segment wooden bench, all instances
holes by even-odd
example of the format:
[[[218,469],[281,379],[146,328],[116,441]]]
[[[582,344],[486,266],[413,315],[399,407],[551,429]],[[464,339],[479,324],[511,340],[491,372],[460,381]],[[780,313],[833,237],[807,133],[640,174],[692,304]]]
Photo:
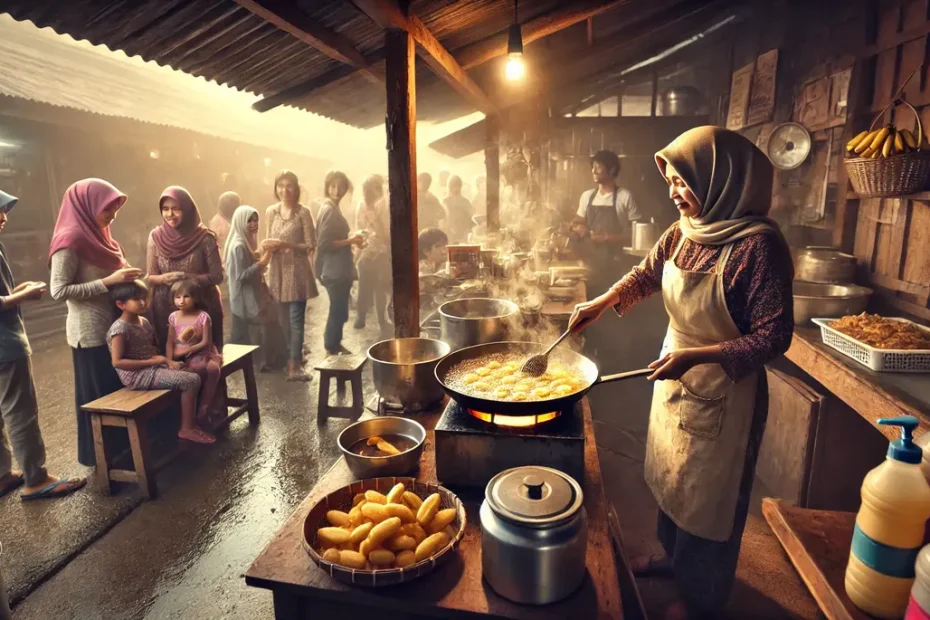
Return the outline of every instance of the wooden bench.
[[[95,447],[96,473],[102,488],[109,492],[112,482],[132,482],[138,484],[147,499],[153,498],[158,494],[154,475],[177,455],[179,451],[173,451],[156,463],[152,462],[147,426],[150,419],[179,404],[180,392],[173,390],[134,390],[124,388],[82,406],[82,410],[90,414]],[[217,423],[211,430],[227,425],[247,411],[251,425],[259,424],[260,416],[252,357],[258,346],[229,344],[224,346],[221,376],[224,380],[237,371],[243,371],[246,393],[246,399],[226,397],[228,415]],[[109,426],[127,428],[134,470],[113,467],[115,455],[109,454],[103,438],[103,428]]]

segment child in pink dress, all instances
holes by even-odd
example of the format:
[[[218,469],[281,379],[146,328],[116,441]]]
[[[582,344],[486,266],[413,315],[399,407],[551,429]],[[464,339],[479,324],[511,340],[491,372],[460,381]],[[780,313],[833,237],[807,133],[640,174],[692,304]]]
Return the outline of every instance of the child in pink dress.
[[[214,402],[221,376],[222,358],[212,340],[212,321],[208,313],[204,311],[197,283],[189,278],[176,282],[172,287],[172,294],[177,311],[169,316],[168,335],[166,345],[166,355],[168,359],[183,362],[185,370],[198,374],[201,380],[201,385],[197,418],[202,421],[209,420],[211,411],[221,409]]]
[[[112,364],[123,384],[133,390],[149,390],[158,389],[177,390],[181,392],[182,419],[178,437],[192,442],[206,444],[214,443],[215,437],[199,428],[195,420],[196,399],[202,383],[197,374],[182,370],[182,365],[161,355],[156,343],[155,332],[150,322],[141,315],[145,312],[148,300],[149,289],[142,280],[115,285],[110,292],[110,297],[121,314],[107,332],[106,338],[111,354]]]

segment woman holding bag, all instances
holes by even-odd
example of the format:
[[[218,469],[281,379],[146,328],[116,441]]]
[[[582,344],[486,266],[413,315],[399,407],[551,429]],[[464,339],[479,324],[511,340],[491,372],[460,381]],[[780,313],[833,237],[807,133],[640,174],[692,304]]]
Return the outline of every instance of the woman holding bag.
[[[681,218],[664,233],[647,258],[604,294],[576,308],[570,323],[576,331],[584,328],[612,306],[620,315],[641,300],[661,291],[671,321],[659,359],[651,365],[655,384],[646,445],[645,478],[659,506],[657,534],[666,554],[634,564],[634,572],[673,574],[683,601],[669,609],[668,617],[720,617],[732,588],[758,453],[767,417],[768,396],[764,365],[788,349],[793,329],[792,302],[793,269],[787,245],[776,223],[767,217],[771,205],[772,167],[767,157],[746,138],[722,128],[706,126],[688,130],[655,156]]]

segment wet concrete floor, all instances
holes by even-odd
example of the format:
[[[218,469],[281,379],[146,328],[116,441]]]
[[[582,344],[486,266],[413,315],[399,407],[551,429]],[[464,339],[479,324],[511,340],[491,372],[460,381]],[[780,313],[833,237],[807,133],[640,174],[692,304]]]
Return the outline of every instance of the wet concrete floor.
[[[339,456],[334,438],[349,422],[335,419],[316,426],[316,381],[306,384],[286,383],[281,375],[257,375],[263,422],[252,429],[242,417],[216,445],[189,451],[158,476],[160,497],[144,503],[130,487],[110,499],[91,488],[68,500],[26,506],[9,497],[0,502],[0,522],[4,523],[3,541],[26,540],[4,556],[4,577],[22,594],[53,566],[87,547],[32,592],[14,610],[14,620],[273,618],[271,594],[245,585],[242,574],[316,482]],[[655,504],[642,479],[643,450],[651,387],[642,379],[598,387],[590,393],[607,496],[617,507],[630,557],[658,552],[655,536]],[[784,557],[766,524],[755,514],[747,526],[737,583],[730,609],[730,618],[816,618],[816,607]],[[49,462],[54,472],[75,473],[70,359],[68,349],[62,345],[36,355],[43,425],[50,451]],[[621,320],[611,316],[603,327],[599,357],[618,361],[603,365],[605,373],[634,369],[654,359],[665,326],[650,321],[661,308],[646,306]],[[659,617],[675,596],[673,584],[659,579],[638,582],[650,617]],[[311,346],[310,365],[322,357],[321,333],[326,307],[325,295],[309,304],[307,341]],[[346,346],[355,352],[378,338],[374,327],[358,333],[348,326]],[[241,382],[230,381],[230,393],[242,392]],[[365,395],[375,394],[366,372]],[[641,326],[629,331],[624,324]]]

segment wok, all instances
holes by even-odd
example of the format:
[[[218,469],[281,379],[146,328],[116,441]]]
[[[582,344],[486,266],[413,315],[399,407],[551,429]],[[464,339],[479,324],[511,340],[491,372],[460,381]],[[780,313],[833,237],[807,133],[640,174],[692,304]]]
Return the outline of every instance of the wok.
[[[643,369],[600,377],[599,371],[595,363],[586,357],[567,349],[556,349],[549,356],[550,361],[556,360],[568,367],[585,386],[577,392],[564,396],[542,400],[514,402],[474,396],[463,393],[450,386],[446,380],[453,368],[465,361],[480,358],[494,354],[511,354],[516,352],[527,357],[544,352],[548,345],[528,342],[509,342],[505,341],[478,345],[460,349],[448,355],[437,364],[435,371],[436,377],[443,389],[451,398],[461,405],[476,411],[487,413],[511,415],[535,415],[556,411],[561,411],[571,408],[595,385],[653,374],[653,369]]]

